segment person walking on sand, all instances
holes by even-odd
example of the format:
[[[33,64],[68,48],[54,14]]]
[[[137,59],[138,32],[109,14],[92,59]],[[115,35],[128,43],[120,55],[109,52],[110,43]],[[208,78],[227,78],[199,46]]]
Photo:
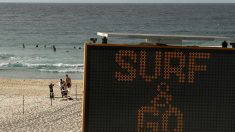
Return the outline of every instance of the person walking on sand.
[[[71,82],[71,78],[66,74],[66,80],[65,78],[66,83],[65,81],[68,91],[68,93],[71,89],[71,84],[72,86]]]
[[[66,79],[66,84],[68,88],[71,88],[71,78],[67,75],[69,74],[66,74],[66,78],[65,81]]]
[[[54,94],[53,90],[54,84],[50,83],[49,85],[50,93],[50,98],[54,99]]]

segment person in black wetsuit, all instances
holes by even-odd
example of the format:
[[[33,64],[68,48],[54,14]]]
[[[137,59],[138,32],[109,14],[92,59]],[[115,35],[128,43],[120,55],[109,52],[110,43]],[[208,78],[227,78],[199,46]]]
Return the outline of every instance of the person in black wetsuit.
[[[223,41],[222,44],[222,48],[227,48],[228,44],[226,41]]]
[[[107,37],[103,37],[102,40],[102,44],[107,44],[108,42],[108,41]]]
[[[56,52],[56,48],[54,44],[52,47],[54,52]]]

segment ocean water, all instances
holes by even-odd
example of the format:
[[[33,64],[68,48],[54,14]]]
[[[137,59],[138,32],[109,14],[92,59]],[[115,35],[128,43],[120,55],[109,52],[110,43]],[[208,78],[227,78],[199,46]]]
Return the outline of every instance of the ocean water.
[[[14,3],[0,3],[0,78],[42,78],[55,79],[64,78],[64,74],[68,74],[74,79],[82,79],[84,70],[83,66],[83,56],[84,52],[83,43],[88,41],[92,37],[97,37],[99,43],[102,39],[96,35],[96,32],[117,32],[140,33],[169,34],[207,35],[227,36],[231,37],[235,37],[235,4],[34,4],[26,3],[22,4]],[[204,45],[211,46],[220,45],[221,42],[186,42],[185,45]],[[126,39],[110,38],[109,43],[121,43],[138,42],[141,40],[130,40]],[[53,45],[57,48],[55,53],[52,48]],[[24,43],[25,48],[21,47]]]

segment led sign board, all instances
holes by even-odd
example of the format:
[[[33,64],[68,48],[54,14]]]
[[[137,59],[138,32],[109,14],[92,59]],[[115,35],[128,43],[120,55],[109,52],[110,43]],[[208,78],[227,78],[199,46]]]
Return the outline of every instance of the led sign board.
[[[83,121],[83,131],[88,132],[111,132],[115,131],[122,132],[235,132],[235,127],[235,49],[209,48],[190,47],[150,46],[127,46],[97,45],[86,45],[85,60],[84,98]]]

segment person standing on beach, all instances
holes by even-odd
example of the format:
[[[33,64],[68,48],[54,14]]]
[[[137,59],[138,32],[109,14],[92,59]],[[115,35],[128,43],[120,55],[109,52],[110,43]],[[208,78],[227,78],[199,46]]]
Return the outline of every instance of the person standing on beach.
[[[54,84],[50,83],[49,87],[50,91],[50,98],[54,99],[54,94],[53,90]]]
[[[63,92],[63,98],[64,96],[67,100],[68,92],[68,88],[64,80],[63,82],[64,87]]]
[[[62,97],[63,99],[64,96],[65,91],[64,93],[65,90],[65,80],[64,82],[61,78],[59,84],[60,88]]]
[[[222,44],[222,48],[227,48],[228,44],[226,41],[223,41]]]
[[[71,89],[71,84],[72,86],[71,82],[71,78],[66,74],[66,78],[65,81],[67,82],[65,82],[68,89],[68,93]]]

